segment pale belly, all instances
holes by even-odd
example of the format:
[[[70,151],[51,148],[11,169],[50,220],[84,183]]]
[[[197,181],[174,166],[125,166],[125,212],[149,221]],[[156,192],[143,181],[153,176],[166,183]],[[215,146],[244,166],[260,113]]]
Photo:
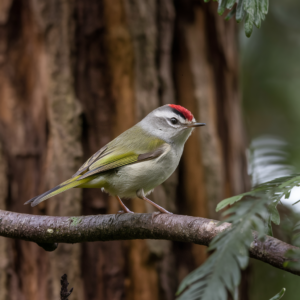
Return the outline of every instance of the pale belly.
[[[135,198],[138,190],[143,189],[145,194],[149,193],[157,186],[164,182],[175,170],[178,165],[182,152],[182,151],[177,152],[170,150],[167,154],[154,160],[151,160],[129,165],[101,174],[96,178],[85,184],[78,187],[89,188],[104,188],[104,191],[112,195],[117,195],[124,198]]]

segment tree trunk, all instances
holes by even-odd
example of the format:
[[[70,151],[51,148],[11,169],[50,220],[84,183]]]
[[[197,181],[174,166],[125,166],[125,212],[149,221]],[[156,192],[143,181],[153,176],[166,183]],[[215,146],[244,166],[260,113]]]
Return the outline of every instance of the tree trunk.
[[[98,190],[70,190],[35,207],[23,206],[24,202],[67,179],[74,173],[83,161],[116,136],[133,125],[158,106],[170,103],[178,103],[191,110],[199,121],[206,122],[207,126],[196,130],[187,143],[179,169],[162,185],[156,188],[151,198],[172,212],[216,219],[215,206],[221,199],[244,191],[249,186],[246,174],[245,146],[238,85],[237,36],[235,21],[226,22],[217,15],[216,3],[205,4],[199,1],[171,0],[115,0],[75,0],[71,1],[51,0],[6,0],[0,2],[0,208],[20,212],[55,215],[72,215],[114,213],[119,210],[117,201]],[[0,300],[21,299],[59,299],[60,278],[65,272],[73,290],[72,299],[135,299],[139,300],[172,299],[181,279],[206,259],[206,249],[201,246],[163,241],[144,240],[85,243],[81,245],[61,245],[52,253],[47,253],[36,244],[0,238]],[[140,200],[134,199],[127,204],[134,212],[149,212],[153,209]]]

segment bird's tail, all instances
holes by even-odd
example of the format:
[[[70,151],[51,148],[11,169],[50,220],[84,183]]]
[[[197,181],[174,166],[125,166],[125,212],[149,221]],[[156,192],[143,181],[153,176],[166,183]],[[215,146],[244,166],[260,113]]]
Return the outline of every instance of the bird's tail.
[[[32,208],[33,207],[46,200],[51,197],[63,192],[71,188],[73,188],[85,183],[93,179],[93,177],[88,177],[81,180],[76,180],[82,175],[79,175],[66,181],[57,186],[42,194],[38,196],[33,198],[23,204],[27,204],[31,203]]]

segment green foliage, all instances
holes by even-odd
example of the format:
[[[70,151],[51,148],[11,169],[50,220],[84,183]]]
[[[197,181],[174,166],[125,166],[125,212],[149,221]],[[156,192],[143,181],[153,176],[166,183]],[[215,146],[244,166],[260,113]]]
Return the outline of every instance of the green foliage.
[[[229,198],[222,200],[217,206],[216,211],[219,211],[226,207],[226,206],[231,205],[245,198],[245,196],[256,197],[262,192],[269,201],[272,221],[278,226],[280,222],[279,214],[276,207],[282,197],[289,198],[292,189],[297,186],[300,186],[300,175],[298,174],[293,175],[277,178],[271,181],[266,182],[255,187],[249,192]],[[298,201],[294,203],[295,205]]]
[[[294,0],[283,1],[275,0],[270,3],[269,11],[261,29],[253,33],[250,40],[241,35],[240,42],[241,51],[242,73],[241,75],[243,92],[243,106],[246,124],[249,140],[272,135],[286,142],[285,150],[287,155],[288,164],[295,169],[287,174],[300,172],[300,137],[299,133],[300,123],[300,103],[299,99],[300,71],[299,67],[300,61],[300,45],[299,41],[300,37],[300,1]],[[260,165],[256,172],[260,173],[262,166]],[[284,176],[284,174],[280,174],[275,177]],[[270,176],[274,172],[269,170]]]
[[[271,300],[280,300],[284,295],[286,290],[284,287],[280,292],[270,299]]]
[[[261,21],[265,19],[265,16],[268,12],[268,4],[269,6],[268,0],[213,0],[218,2],[218,14],[221,15],[227,10],[231,10],[225,19],[228,20],[236,14],[236,21],[239,22],[243,21],[245,18],[245,33],[247,37],[250,37],[253,29],[253,23],[256,27],[260,28],[261,24]],[[209,2],[209,0],[204,0],[204,2]]]
[[[214,251],[204,264],[186,277],[178,289],[177,296],[179,300],[189,299],[190,300],[196,299],[207,300],[227,300],[227,290],[234,296],[235,289],[239,285],[241,277],[240,270],[245,268],[248,264],[248,249],[253,239],[252,234],[252,228],[259,232],[262,237],[265,231],[264,219],[266,219],[269,213],[264,201],[250,199],[237,203],[224,213],[231,215],[225,220],[232,223],[232,227],[224,231],[213,239],[208,249],[210,251]]]
[[[280,217],[276,207],[282,197],[288,197],[293,187],[300,185],[300,175],[295,175],[278,178],[255,187],[252,191],[221,201],[217,207],[217,211],[231,205],[223,214],[226,222],[232,223],[232,226],[215,237],[207,250],[214,252],[202,266],[187,276],[180,285],[177,294],[177,300],[226,300],[228,290],[234,298],[236,288],[240,281],[241,275],[239,271],[248,265],[248,250],[253,240],[252,230],[258,231],[258,238],[262,238],[266,233],[272,234],[271,228],[271,223],[280,224]],[[285,289],[272,298],[273,299],[279,299],[283,296]],[[300,253],[289,253],[294,259]],[[295,229],[300,230],[300,221]],[[298,266],[294,266],[300,268],[300,262]]]

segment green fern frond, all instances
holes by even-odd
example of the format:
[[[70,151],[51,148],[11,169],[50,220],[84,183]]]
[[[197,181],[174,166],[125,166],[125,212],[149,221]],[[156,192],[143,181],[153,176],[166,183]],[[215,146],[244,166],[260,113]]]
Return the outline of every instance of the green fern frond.
[[[287,289],[283,288],[282,289],[280,292],[270,299],[271,300],[280,300],[284,295],[286,290]]]
[[[218,1],[218,14],[221,15],[227,10],[231,10],[225,19],[228,20],[235,15],[238,23],[245,19],[245,33],[247,37],[250,37],[252,32],[253,26],[254,24],[258,28],[260,28],[262,22],[265,18],[265,16],[268,12],[268,7],[269,3],[268,0],[215,0]],[[209,2],[209,0],[204,0],[204,2]]]
[[[269,203],[275,205],[275,208],[279,202],[281,198],[285,197],[287,200],[289,197],[292,189],[297,186],[300,186],[300,174],[295,174],[293,175],[277,178],[271,181],[266,182],[255,187],[250,191],[233,197],[222,200],[217,206],[216,211],[219,211],[226,207],[235,203],[241,200],[247,196],[253,197],[257,197],[258,193],[263,193],[266,198],[270,199]],[[273,217],[274,221],[279,215]],[[294,203],[295,205],[298,201]],[[274,214],[276,212],[273,210]],[[278,222],[273,222],[276,224]]]
[[[231,215],[225,220],[233,223],[232,227],[221,233],[213,239],[207,251],[213,251],[213,253],[202,266],[191,273],[185,278],[179,287],[177,294],[178,300],[183,300],[187,299],[192,300],[223,300],[227,299],[227,290],[234,296],[235,288],[240,284],[241,274],[240,269],[244,269],[248,264],[248,249],[253,239],[252,234],[253,229],[259,232],[261,237],[265,231],[264,220],[268,217],[269,211],[264,201],[256,200],[251,199],[237,203],[224,213]]]
[[[267,231],[266,232],[268,235],[273,236],[271,223],[278,225],[280,224],[280,216],[277,209],[277,205],[284,196],[287,200],[288,199],[293,188],[300,185],[300,175],[298,174],[277,178],[273,180],[256,186],[250,191],[246,193],[222,200],[217,206],[216,211],[220,211],[229,205],[232,205],[237,202],[247,197],[259,197],[267,199],[267,203],[269,211],[269,218],[266,222]],[[298,201],[293,204],[299,203]]]
[[[234,296],[234,292],[240,281],[241,275],[239,271],[248,265],[248,250],[253,239],[252,230],[258,231],[258,238],[262,238],[264,234],[272,234],[271,223],[272,222],[278,225],[280,222],[280,217],[277,209],[277,205],[283,197],[289,197],[292,188],[300,185],[300,175],[296,174],[275,179],[257,186],[252,191],[221,201],[217,207],[217,212],[229,205],[233,205],[222,214],[228,216],[224,221],[233,223],[231,227],[221,233],[213,239],[208,250],[214,252],[202,266],[191,273],[185,278],[179,287],[177,294],[177,300],[227,300],[227,290]],[[300,262],[295,262],[300,253],[296,251],[297,252],[289,253],[293,262],[288,263],[294,263],[294,268],[300,268]],[[284,291],[281,292],[272,298],[279,299],[283,296]],[[299,231],[300,223],[296,227]]]

